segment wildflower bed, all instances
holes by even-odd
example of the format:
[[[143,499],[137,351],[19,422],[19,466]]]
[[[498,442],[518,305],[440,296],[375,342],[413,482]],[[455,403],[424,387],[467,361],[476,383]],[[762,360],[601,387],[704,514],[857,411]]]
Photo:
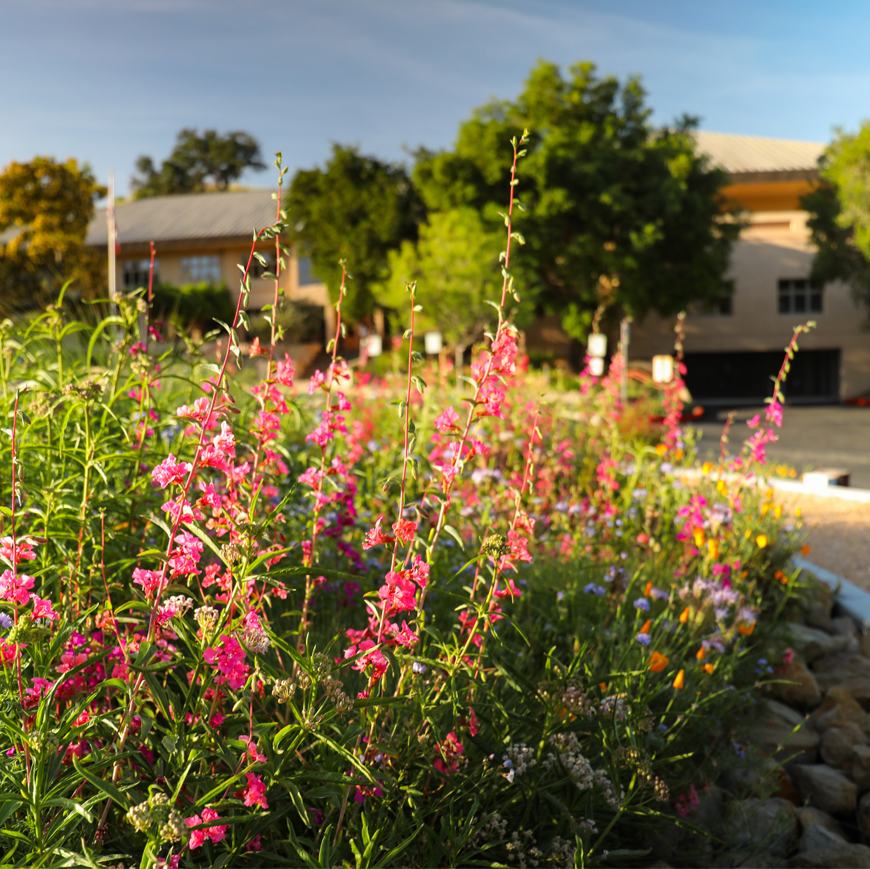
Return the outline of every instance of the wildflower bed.
[[[541,384],[525,370],[509,318],[512,187],[504,265],[505,286],[490,339],[464,379],[428,370],[413,348],[417,288],[409,287],[406,379],[399,383],[354,377],[331,341],[332,363],[300,387],[274,327],[271,344],[251,351],[265,357],[265,379],[255,384],[236,370],[248,275],[219,365],[159,342],[142,295],[120,299],[118,311],[98,321],[77,319],[63,301],[29,323],[0,325],[1,390],[5,413],[0,600],[2,679],[0,781],[1,865],[360,865],[644,865],[662,854],[664,827],[683,824],[702,786],[740,758],[741,719],[757,680],[783,658],[775,624],[799,589],[788,560],[799,543],[777,508],[752,486],[752,474],[778,424],[779,392],[740,457],[727,459],[728,481],[706,472],[691,487],[680,482],[680,467],[691,459],[690,435],[680,429],[679,380],[666,393],[666,421],[652,442],[620,429],[619,355],[601,382],[585,373],[572,412],[534,397]],[[279,239],[280,221],[258,236]]]

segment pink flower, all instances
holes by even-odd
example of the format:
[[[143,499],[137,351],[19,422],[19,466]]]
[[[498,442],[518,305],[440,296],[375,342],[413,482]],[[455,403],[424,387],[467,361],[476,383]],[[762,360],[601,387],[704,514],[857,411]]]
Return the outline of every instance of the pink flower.
[[[209,405],[209,399],[205,397],[201,397],[195,401],[192,408],[186,405],[181,406],[176,410],[176,415],[181,418],[191,418],[201,422],[205,420],[208,413]]]
[[[32,615],[34,619],[45,618],[51,620],[55,620],[59,618],[59,614],[54,609],[51,601],[47,599],[41,599],[35,594],[29,595],[33,605],[33,611]]]
[[[215,825],[199,830],[192,830],[190,835],[189,846],[191,850],[198,848],[208,839],[216,843],[222,841],[226,836],[229,825]],[[190,828],[206,823],[221,820],[219,814],[213,809],[207,808],[203,810],[202,817],[195,815],[185,819],[185,824]]]
[[[417,530],[417,523],[411,520],[399,519],[392,527],[397,539],[403,543],[409,543],[413,540]]]
[[[252,762],[263,763],[267,762],[267,757],[259,752],[257,744],[255,740],[248,736],[241,736],[239,739],[247,744],[246,753]]]
[[[424,561],[420,555],[416,555],[412,566],[409,572],[410,577],[423,589],[427,586],[430,573],[430,566]]]
[[[749,419],[746,423],[748,427],[753,429],[758,427],[760,423],[760,415],[756,413],[756,415]]]
[[[240,690],[246,683],[250,668],[245,663],[245,651],[235,637],[222,635],[219,639],[222,648],[208,647],[203,654],[203,659],[208,663],[214,666],[219,672],[217,679],[218,684],[227,684],[235,690]]]
[[[766,416],[768,420],[774,423],[777,427],[781,427],[782,423],[782,406],[774,399],[770,404],[767,411]]]
[[[442,433],[448,433],[457,429],[456,423],[459,421],[459,415],[452,407],[448,407],[445,411],[440,414],[434,421],[434,425],[437,430]]]
[[[377,592],[383,603],[384,616],[386,617],[396,612],[415,609],[417,604],[416,595],[416,586],[400,572],[391,571],[387,574],[385,583]]]
[[[153,481],[162,488],[165,489],[168,485],[173,484],[183,485],[184,481],[185,475],[190,472],[192,465],[186,462],[176,462],[174,455],[170,453],[168,457],[161,464],[154,468],[151,475]]]
[[[250,773],[246,774],[248,785],[243,791],[244,805],[249,806],[260,805],[264,810],[268,810],[269,806],[266,797],[266,786],[260,776]]]
[[[214,437],[213,442],[216,451],[227,457],[235,457],[235,441],[232,429],[226,422],[221,422],[221,434]]]
[[[376,522],[374,527],[366,534],[362,547],[365,551],[379,544],[389,545],[396,541],[392,536],[386,535],[380,527],[384,517],[380,516]]]
[[[278,361],[276,364],[276,379],[279,384],[289,387],[292,387],[295,374],[295,367],[292,359],[285,353],[284,361]]]
[[[0,597],[10,602],[25,605],[29,599],[29,592],[32,588],[34,584],[34,578],[23,574],[19,574],[15,576],[12,570],[6,569],[0,577]]]
[[[0,538],[0,556],[11,564],[13,560],[13,548],[15,553],[15,564],[20,564],[22,560],[32,560],[36,558],[35,554],[32,550],[33,542],[25,538],[14,541],[12,537],[7,536]]]

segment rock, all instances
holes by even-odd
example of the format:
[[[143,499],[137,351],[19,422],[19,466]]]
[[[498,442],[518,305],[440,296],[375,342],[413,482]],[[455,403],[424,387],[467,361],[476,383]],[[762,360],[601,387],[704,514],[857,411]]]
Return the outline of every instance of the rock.
[[[814,824],[805,830],[800,839],[799,848],[799,852],[804,852],[848,843],[845,838],[818,824]]]
[[[857,786],[842,773],[825,764],[809,765],[795,764],[791,770],[791,775],[803,798],[809,800],[810,804],[832,815],[847,814],[855,810],[857,799]]]
[[[808,664],[812,664],[816,659],[845,651],[850,643],[850,636],[833,636],[827,632],[798,623],[788,625],[793,647]]]
[[[812,713],[809,720],[810,724],[821,732],[832,726],[842,726],[847,723],[853,722],[864,728],[867,717],[859,703],[844,689],[838,687],[828,689],[821,706]]]
[[[747,734],[748,741],[770,755],[781,761],[788,760],[803,764],[813,764],[818,756],[819,734],[805,723],[796,729],[793,725],[771,718],[751,727]]]
[[[870,634],[862,634],[858,637],[859,651],[861,655],[867,658],[870,658]]]
[[[832,633],[838,636],[858,637],[859,633],[857,626],[852,618],[848,616],[842,616],[831,619]]]
[[[853,844],[841,844],[814,849],[800,853],[791,859],[788,865],[794,869],[870,869],[870,848],[863,845]]]
[[[806,721],[806,716],[791,707],[772,698],[766,698],[761,701],[760,708],[765,720],[773,719],[779,722],[789,724],[794,727],[799,725]]]
[[[862,790],[870,788],[870,748],[866,745],[860,744],[853,746],[850,776],[858,786]]]
[[[783,857],[792,850],[798,834],[798,822],[794,806],[787,800],[774,797],[764,800],[751,798],[733,806],[731,821],[729,825],[728,844],[734,850],[751,849],[757,851],[766,851],[775,857]]]
[[[849,773],[852,767],[853,747],[857,745],[867,745],[867,741],[863,732],[859,726],[853,722],[846,722],[842,726],[828,727],[822,734],[820,746],[820,754],[823,761],[830,766],[841,769]]]
[[[870,837],[870,793],[863,795],[859,802],[856,814],[858,826],[862,834],[862,838],[866,838]]]
[[[856,653],[840,653],[832,655],[827,655],[815,661],[812,668],[817,678],[824,676],[837,676],[843,681],[858,679],[870,679],[870,660]]]
[[[813,673],[801,662],[794,660],[780,677],[783,681],[771,685],[771,692],[775,698],[787,704],[808,707],[817,706],[821,700],[819,686]]]
[[[815,825],[823,827],[845,841],[848,841],[845,833],[837,820],[825,812],[813,806],[805,806],[798,811],[798,816],[801,826],[804,831]]]

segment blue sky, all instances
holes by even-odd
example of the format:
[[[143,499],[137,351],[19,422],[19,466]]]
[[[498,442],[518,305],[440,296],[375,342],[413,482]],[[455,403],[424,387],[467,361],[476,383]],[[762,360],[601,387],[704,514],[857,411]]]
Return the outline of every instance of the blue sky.
[[[282,149],[291,171],[324,163],[332,141],[359,145],[363,152],[394,160],[406,159],[406,148],[450,146],[460,122],[491,97],[514,98],[538,57],[567,66],[579,60],[593,60],[602,74],[641,74],[655,122],[665,123],[684,112],[700,117],[703,130],[827,142],[836,126],[854,130],[870,113],[869,4],[731,0],[727,4],[676,0],[201,0],[3,0],[0,33],[0,74],[4,83],[0,119],[0,165],[41,154],[90,162],[101,181],[114,167],[119,193],[126,192],[137,156],[147,153],[159,161],[170,153],[177,131],[185,126],[247,131],[260,140],[265,156]],[[244,182],[267,187],[273,178],[265,172],[246,175]]]

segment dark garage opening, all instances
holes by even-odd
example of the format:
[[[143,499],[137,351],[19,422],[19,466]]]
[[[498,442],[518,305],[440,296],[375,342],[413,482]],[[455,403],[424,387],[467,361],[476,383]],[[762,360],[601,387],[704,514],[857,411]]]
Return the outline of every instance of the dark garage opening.
[[[756,352],[686,353],[685,358],[687,373],[685,379],[688,390],[696,401],[712,400],[757,402],[772,395],[773,381],[782,366],[784,351]],[[801,350],[794,355],[783,389],[787,401],[802,403],[839,401],[840,349],[830,350]]]

